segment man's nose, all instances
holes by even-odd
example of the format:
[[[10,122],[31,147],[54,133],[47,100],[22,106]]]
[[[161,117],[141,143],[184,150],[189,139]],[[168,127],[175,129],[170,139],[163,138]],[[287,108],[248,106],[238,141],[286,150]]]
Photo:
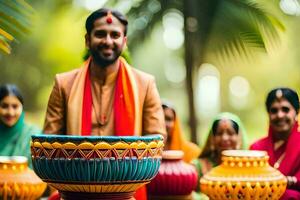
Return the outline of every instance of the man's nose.
[[[113,42],[112,38],[111,38],[110,34],[107,34],[106,39],[107,40],[105,40],[107,44],[112,44]]]

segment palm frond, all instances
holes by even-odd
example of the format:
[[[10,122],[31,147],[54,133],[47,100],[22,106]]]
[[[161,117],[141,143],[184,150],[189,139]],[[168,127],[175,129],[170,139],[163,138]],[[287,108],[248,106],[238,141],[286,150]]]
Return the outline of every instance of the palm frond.
[[[7,41],[1,36],[0,37],[0,49],[6,53],[10,53],[11,49],[8,43],[9,42],[5,42]]]
[[[5,52],[6,53],[10,53],[11,50],[10,43],[12,40],[17,41],[21,39],[23,37],[30,32],[31,23],[30,21],[33,14],[34,13],[32,7],[23,0],[9,0],[11,1],[4,0],[0,0],[0,32],[1,50]]]
[[[0,27],[0,35],[1,35],[7,39],[11,41],[12,39],[13,41],[13,36],[8,33],[2,29]]]
[[[248,0],[227,0],[221,2],[215,17],[211,34],[208,39],[207,46],[208,50],[227,57],[236,57],[236,55],[246,58],[251,52],[259,50],[266,51],[268,50],[268,46],[274,44],[280,40],[279,34],[279,30],[283,31],[284,27],[277,18],[267,12],[256,3]]]
[[[196,9],[198,24],[197,37],[193,40],[194,46],[193,52],[204,52],[209,53],[213,52],[228,57],[234,57],[241,56],[245,58],[253,52],[258,50],[266,52],[271,45],[277,44],[280,40],[279,32],[285,30],[284,26],[276,17],[269,13],[257,3],[253,0],[214,0],[207,1],[203,0],[195,1],[194,7],[188,9]],[[135,0],[128,14],[130,23],[129,30],[130,38],[129,45],[134,46],[139,42],[146,39],[151,31],[162,19],[164,14],[170,9],[176,9],[183,13],[186,2],[177,0],[166,0],[162,1],[154,0]],[[149,6],[154,3],[159,4],[160,8],[154,12],[150,12]],[[134,24],[138,22],[144,23],[140,29]],[[199,62],[201,62],[202,55],[199,55]]]

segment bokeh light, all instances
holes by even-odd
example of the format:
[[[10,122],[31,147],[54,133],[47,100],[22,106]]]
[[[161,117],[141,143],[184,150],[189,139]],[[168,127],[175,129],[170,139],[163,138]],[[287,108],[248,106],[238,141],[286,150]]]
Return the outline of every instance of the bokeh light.
[[[165,74],[167,80],[173,83],[180,83],[184,81],[186,77],[186,73],[184,65],[184,61],[183,59],[178,57],[173,57],[175,58],[169,59],[167,60],[164,66],[164,70]]]
[[[220,83],[219,72],[217,68],[211,64],[206,63],[201,65],[199,73],[199,79],[197,87],[197,101],[198,103],[200,116],[204,118],[209,118],[216,115],[219,112],[220,108]]]
[[[164,42],[167,48],[174,50],[178,49],[183,45],[184,39],[183,28],[184,22],[183,18],[182,13],[177,10],[173,9],[171,9],[163,16],[163,20],[162,22],[164,30],[163,36]]]
[[[104,6],[104,4],[108,1],[106,0],[75,0],[73,1],[74,5],[76,5],[84,7],[89,10],[92,11],[96,10]]]
[[[299,16],[300,14],[300,5],[298,1],[299,0],[281,0],[279,4],[280,7],[283,12],[288,15],[294,15]]]
[[[246,108],[249,101],[250,85],[247,79],[241,76],[235,76],[230,80],[229,85],[229,101],[232,107],[233,107],[236,109],[242,109]]]

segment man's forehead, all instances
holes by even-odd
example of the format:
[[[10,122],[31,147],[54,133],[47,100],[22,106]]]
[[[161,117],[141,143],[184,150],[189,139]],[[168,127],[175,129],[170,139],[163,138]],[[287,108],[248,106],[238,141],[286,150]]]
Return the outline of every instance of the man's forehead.
[[[114,16],[113,15],[109,16],[112,20],[110,24],[107,20],[107,16],[104,16],[95,20],[94,25],[94,29],[97,26],[105,26],[103,25],[110,27],[119,27],[123,29],[126,27]]]

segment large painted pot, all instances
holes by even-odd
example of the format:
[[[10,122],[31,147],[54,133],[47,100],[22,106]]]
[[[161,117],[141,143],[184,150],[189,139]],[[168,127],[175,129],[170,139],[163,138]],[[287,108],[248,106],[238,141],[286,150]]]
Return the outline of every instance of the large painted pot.
[[[169,151],[164,151],[162,155],[163,159],[161,166],[157,175],[151,182],[151,183],[147,185],[149,196],[151,200],[192,200],[192,194],[191,196],[192,191],[196,189],[198,177],[197,172],[194,166],[190,164],[186,163],[182,160],[183,156],[183,151],[175,150],[167,150]]]
[[[78,136],[46,135],[32,135],[31,149],[33,165],[34,170],[39,177],[50,185],[58,190],[64,200],[73,199],[133,199],[134,192],[140,187],[150,182],[157,173],[160,166],[163,146],[163,138],[161,135],[137,136],[125,136],[121,137],[115,136],[88,136],[90,137]]]
[[[27,158],[20,156],[0,156],[0,200],[34,200],[39,198],[43,193],[46,188],[46,183],[42,182],[42,181],[32,170],[28,168]]]
[[[270,200],[279,200],[285,191],[287,183],[286,178],[277,170],[269,165],[267,152],[263,151],[237,150],[227,150],[222,152],[222,163],[213,169],[201,178],[200,183],[201,191],[209,196],[210,199],[215,200],[236,200],[240,199],[247,200],[259,199]]]

